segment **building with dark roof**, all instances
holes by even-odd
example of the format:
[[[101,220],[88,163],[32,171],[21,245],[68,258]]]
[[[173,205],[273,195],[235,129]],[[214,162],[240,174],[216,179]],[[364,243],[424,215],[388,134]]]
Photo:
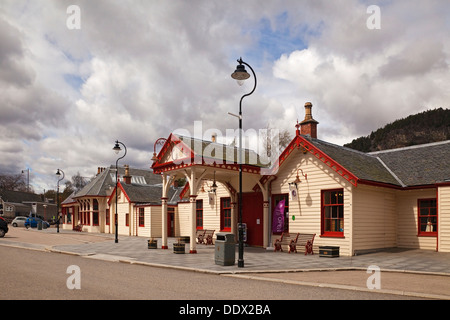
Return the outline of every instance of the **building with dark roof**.
[[[77,192],[75,192],[62,203],[63,213],[64,228],[71,229],[80,225],[83,231],[91,232],[110,233],[115,233],[115,225],[114,221],[115,209],[116,171],[113,165],[108,168],[98,168],[96,176],[83,188]],[[149,226],[152,220],[152,217],[156,215],[156,210],[146,212],[146,217],[141,217],[140,226],[134,225],[135,220],[135,215],[139,213],[135,210],[134,206],[138,205],[157,206],[161,206],[161,177],[155,174],[150,170],[131,168],[127,165],[118,168],[117,177],[119,190],[118,199],[119,197],[118,228],[119,234],[130,235],[143,235],[150,236],[150,233],[145,234],[144,229],[150,230]],[[176,194],[176,188],[171,192]],[[161,221],[161,213],[159,213],[159,218]],[[159,227],[158,232],[162,233]]]
[[[450,141],[446,141],[390,150],[367,153],[357,151],[318,139],[317,122],[312,115],[312,104],[308,102],[305,106],[305,119],[296,125],[295,136],[286,148],[270,163],[252,150],[244,149],[242,165],[242,221],[245,226],[245,240],[247,245],[271,248],[281,234],[315,234],[313,247],[316,253],[319,246],[336,246],[340,248],[340,254],[346,256],[393,247],[427,249],[450,253]],[[164,143],[158,154],[154,153],[152,170],[141,170],[124,167],[119,168],[117,190],[115,180],[115,167],[100,168],[95,179],[63,203],[65,227],[71,228],[81,223],[84,231],[115,233],[114,216],[117,210],[119,234],[162,238],[162,248],[167,249],[169,237],[189,237],[189,253],[196,253],[196,235],[199,230],[210,230],[237,234],[239,199],[239,148],[219,143],[214,138],[210,141],[172,134],[166,139],[157,139]],[[183,188],[174,187],[174,182],[184,178],[187,183]]]
[[[28,192],[0,189],[0,215],[9,222],[18,216],[25,216],[36,215],[41,217],[47,221],[51,221],[56,215],[56,204],[49,202],[40,195]]]
[[[395,247],[416,248],[450,252],[450,141],[441,142],[369,153],[364,153],[317,139],[317,122],[312,115],[312,103],[305,103],[305,119],[296,126],[295,136],[276,161],[268,167],[261,164],[257,155],[250,161],[250,151],[246,150],[243,165],[243,221],[247,226],[246,241],[251,246],[272,247],[274,240],[284,232],[316,234],[313,246],[338,246],[342,255],[353,255],[363,252]],[[234,147],[219,145],[215,142],[178,136],[171,133],[158,155],[154,156],[153,171],[163,176],[162,198],[167,192],[164,186],[174,179],[186,178],[188,183],[181,195],[190,202],[179,203],[175,220],[182,221],[179,235],[191,237],[190,252],[196,253],[195,234],[198,229],[205,228],[234,233],[237,237],[238,209],[238,178],[239,166]],[[163,248],[167,242],[167,206],[162,205],[162,228]],[[276,214],[276,206],[284,202],[283,214]],[[219,186],[212,195],[212,184]]]

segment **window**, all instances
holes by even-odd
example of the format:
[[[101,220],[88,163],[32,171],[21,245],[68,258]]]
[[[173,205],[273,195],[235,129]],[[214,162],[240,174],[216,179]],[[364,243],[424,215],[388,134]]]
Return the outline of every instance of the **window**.
[[[437,236],[437,204],[436,199],[418,199],[418,224],[419,228],[418,235],[423,236]]]
[[[140,227],[144,227],[145,226],[144,217],[144,208],[139,208],[139,225]]]
[[[344,222],[343,189],[339,189],[337,190],[326,190],[322,191],[322,201],[322,236],[343,237],[344,227]]]
[[[95,199],[93,201],[93,224],[94,226],[98,226],[99,224],[99,206],[98,201],[99,200]]]
[[[108,209],[110,208],[106,209],[106,225],[110,225],[110,209]]]
[[[284,228],[283,232],[289,232],[289,194],[279,194],[277,195],[273,195],[272,200],[272,213],[273,213],[276,207],[281,200],[285,200],[284,217]]]
[[[125,225],[128,226],[129,226],[129,213],[126,213],[125,218]]]
[[[196,228],[199,229],[203,229],[203,200],[196,200]]]
[[[90,225],[90,202],[88,199],[85,203],[85,223],[86,225]]]
[[[68,208],[67,215],[67,223],[72,223],[73,207],[69,207],[71,208]]]
[[[221,198],[221,230],[224,231],[231,231],[231,198],[227,197],[228,198]]]

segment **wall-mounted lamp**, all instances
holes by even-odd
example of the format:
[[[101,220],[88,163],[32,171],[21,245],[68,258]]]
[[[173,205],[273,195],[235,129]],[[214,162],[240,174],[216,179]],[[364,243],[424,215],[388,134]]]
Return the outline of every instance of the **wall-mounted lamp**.
[[[216,183],[215,176],[215,170],[214,173],[214,179],[213,184],[211,188],[211,192],[213,192],[215,194],[218,187]]]
[[[291,183],[288,184],[295,184],[296,188],[298,186],[296,185],[302,182],[299,175],[299,171],[301,171],[301,173],[305,180],[307,180],[307,174],[304,173],[302,169],[298,169],[297,172],[296,179]]]
[[[159,138],[154,144],[154,151],[153,156],[151,160],[154,162],[158,161],[159,160],[157,156],[156,150],[156,146],[159,145],[164,146],[164,145],[167,140],[168,139],[163,138]]]
[[[307,179],[307,174],[304,174],[302,169],[298,169],[297,171],[296,180],[293,182],[298,183],[302,182],[301,181],[299,177],[299,171],[301,171],[302,175],[305,179],[306,181]]]

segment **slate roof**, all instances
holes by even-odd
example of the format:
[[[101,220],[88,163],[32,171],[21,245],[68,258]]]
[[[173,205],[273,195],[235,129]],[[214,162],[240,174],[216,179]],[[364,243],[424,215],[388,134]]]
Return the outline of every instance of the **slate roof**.
[[[388,150],[369,153],[372,156],[378,157],[396,176],[402,186],[414,186],[427,185],[449,181],[450,179],[450,140],[445,141],[408,147]]]
[[[450,177],[450,140],[441,142],[419,145],[408,147],[368,153],[361,152],[348,148],[340,146],[306,136],[301,136],[355,175],[361,180],[379,182],[403,187],[429,185],[432,185],[440,182],[449,181]]]
[[[162,184],[154,185],[145,185],[127,184],[122,182],[121,185],[131,202],[142,204],[158,205],[161,204]],[[179,188],[170,187],[168,193],[168,204],[176,204],[176,199],[175,194],[179,194],[183,188],[177,187]]]
[[[220,143],[189,137],[177,135],[177,137],[184,143],[197,155],[203,156],[204,159],[218,160],[221,163],[238,163],[239,157],[239,148],[236,146],[228,145]],[[259,167],[264,167],[267,165],[262,162],[260,157],[255,151],[248,149],[244,149],[243,159],[242,163]]]
[[[106,197],[110,195],[114,187],[115,189],[115,167],[116,166],[112,165],[99,174],[83,188],[73,196],[73,199],[88,196],[102,196]],[[153,174],[154,173],[150,170],[129,168],[130,176],[135,177],[143,177],[144,181],[146,185],[155,185],[161,183],[161,176]],[[118,167],[118,175],[120,179],[125,173],[124,167]]]
[[[308,136],[302,136],[345,168],[362,180],[380,182],[395,185],[401,185],[389,171],[377,158],[368,154],[320,140],[311,138]]]
[[[341,166],[350,172],[361,181],[374,182],[391,185],[397,187],[407,187],[433,185],[437,183],[450,182],[450,140],[446,141],[388,150],[366,153],[330,143],[316,138],[312,138],[308,135],[297,135],[293,140],[300,138],[306,140]],[[176,136],[197,154],[201,151],[204,158],[206,153],[212,159],[237,163],[238,152],[236,147],[184,136]],[[246,149],[244,163],[258,167],[264,167],[259,157],[254,151]],[[223,150],[215,154],[213,150]]]

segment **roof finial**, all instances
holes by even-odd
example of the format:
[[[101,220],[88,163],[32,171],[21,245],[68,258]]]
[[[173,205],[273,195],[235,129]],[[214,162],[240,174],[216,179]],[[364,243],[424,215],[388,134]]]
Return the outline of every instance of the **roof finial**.
[[[295,125],[296,129],[296,135],[300,135],[300,124],[298,120],[298,117],[297,120],[297,124]]]

